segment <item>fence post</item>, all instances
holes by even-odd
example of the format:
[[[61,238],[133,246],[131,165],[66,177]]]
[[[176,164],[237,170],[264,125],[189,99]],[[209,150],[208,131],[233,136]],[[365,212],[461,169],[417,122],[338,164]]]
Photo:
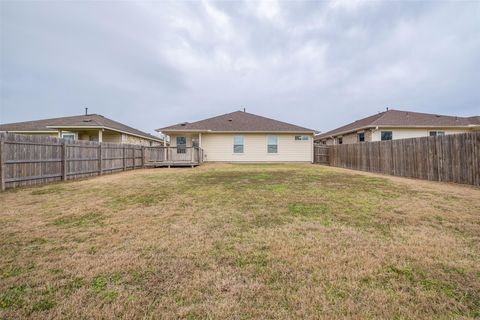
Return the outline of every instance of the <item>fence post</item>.
[[[0,177],[1,191],[4,191],[5,189],[5,147],[3,137],[4,136],[0,137]]]
[[[141,167],[144,168],[145,166],[145,146],[142,146],[141,149],[141,161],[142,159],[141,164],[142,164]]]
[[[127,147],[123,146],[123,158],[122,156],[123,160],[123,171],[126,171],[126,148]]]
[[[66,140],[63,140],[62,145],[62,180],[65,181],[67,180],[67,158],[67,144]]]
[[[135,156],[136,152],[135,147],[133,147],[131,148],[132,152],[132,170],[135,170],[136,161],[136,157]]]
[[[102,144],[100,141],[98,148],[98,167],[99,175],[101,175],[103,174],[102,159]]]

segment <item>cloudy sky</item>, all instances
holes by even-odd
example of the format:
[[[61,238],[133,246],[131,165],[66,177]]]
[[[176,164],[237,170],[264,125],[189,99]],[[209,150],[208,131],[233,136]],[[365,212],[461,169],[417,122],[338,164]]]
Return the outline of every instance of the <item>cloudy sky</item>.
[[[386,107],[459,116],[480,114],[480,1],[462,2],[378,2],[374,1],[246,2],[155,2],[102,1],[54,2],[0,1],[0,123],[82,114],[87,106],[92,113],[98,113],[149,132],[156,128],[184,121],[193,121],[243,108],[250,112],[324,131],[380,111]]]

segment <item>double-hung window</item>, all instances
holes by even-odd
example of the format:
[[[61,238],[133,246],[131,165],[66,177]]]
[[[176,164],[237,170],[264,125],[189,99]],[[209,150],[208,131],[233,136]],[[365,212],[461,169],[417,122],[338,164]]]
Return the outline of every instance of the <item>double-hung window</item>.
[[[269,135],[268,137],[267,135],[267,152],[270,153],[278,153],[278,140],[277,136],[273,135]]]
[[[177,154],[185,154],[186,152],[186,137],[180,136],[179,136],[177,137],[176,138]]]
[[[234,137],[234,141],[233,152],[236,153],[244,153],[244,137],[241,135],[235,135]]]

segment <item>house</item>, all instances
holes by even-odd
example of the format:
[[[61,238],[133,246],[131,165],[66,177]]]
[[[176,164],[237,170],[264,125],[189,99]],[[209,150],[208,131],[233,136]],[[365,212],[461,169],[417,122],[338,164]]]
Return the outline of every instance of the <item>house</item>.
[[[86,114],[84,115],[38,120],[14,123],[4,124],[0,124],[0,132],[9,132],[19,134],[51,136],[76,140],[82,140],[103,142],[133,144],[148,146],[162,145],[163,141],[161,138],[154,136],[97,114]]]
[[[226,114],[190,123],[186,122],[162,128],[156,130],[170,137],[170,145],[179,153],[183,153],[187,147],[200,147],[203,152],[203,161],[236,162],[313,162],[313,142],[314,130],[256,115],[241,110]]]
[[[315,143],[331,145],[334,144],[347,144],[377,141],[441,135],[450,134],[462,133],[480,130],[480,116],[465,117],[449,116],[388,109],[386,111],[364,118],[325,133],[320,134],[315,137]]]

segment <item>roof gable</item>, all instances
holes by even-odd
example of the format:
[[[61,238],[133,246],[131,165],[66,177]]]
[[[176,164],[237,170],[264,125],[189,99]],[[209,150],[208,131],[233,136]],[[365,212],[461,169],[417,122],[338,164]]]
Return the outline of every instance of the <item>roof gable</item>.
[[[182,123],[158,129],[157,131],[167,132],[176,131],[201,131],[224,132],[309,132],[314,133],[314,130],[272,119],[241,111],[234,111],[236,112],[229,113],[214,117],[190,123]]]

